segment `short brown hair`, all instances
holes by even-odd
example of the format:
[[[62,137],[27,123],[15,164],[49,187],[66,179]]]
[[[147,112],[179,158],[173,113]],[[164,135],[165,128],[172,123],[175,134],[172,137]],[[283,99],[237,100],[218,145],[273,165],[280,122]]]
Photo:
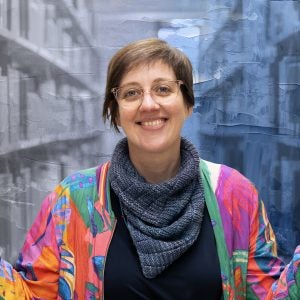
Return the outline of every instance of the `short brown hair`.
[[[191,63],[187,56],[181,51],[171,46],[165,41],[155,38],[150,38],[137,41],[129,44],[118,51],[111,59],[108,68],[105,95],[102,114],[104,121],[110,119],[111,126],[112,126],[118,131],[117,123],[118,113],[118,104],[111,90],[119,85],[125,73],[142,64],[149,64],[160,61],[169,66],[175,72],[176,79],[181,80],[185,83],[181,85],[181,91],[183,95],[185,103],[188,107],[192,107],[194,103],[193,84],[192,67]]]

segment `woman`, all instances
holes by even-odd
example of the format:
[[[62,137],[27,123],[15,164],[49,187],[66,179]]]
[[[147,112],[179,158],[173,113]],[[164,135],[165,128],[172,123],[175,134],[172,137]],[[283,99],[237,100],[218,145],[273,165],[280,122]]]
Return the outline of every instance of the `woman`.
[[[293,259],[286,268],[277,256],[275,238],[262,203],[253,184],[233,169],[201,160],[194,146],[179,135],[184,122],[192,112],[194,101],[192,86],[192,67],[187,57],[180,51],[157,39],[147,39],[130,44],[116,53],[109,64],[103,115],[105,120],[109,119],[116,131],[121,127],[127,137],[116,145],[111,161],[95,168],[78,172],[66,178],[45,200],[38,216],[27,235],[24,246],[14,269],[7,262],[0,260],[0,298],[9,299],[105,299],[122,299],[244,299],[299,299],[300,261],[300,246],[296,250]]]

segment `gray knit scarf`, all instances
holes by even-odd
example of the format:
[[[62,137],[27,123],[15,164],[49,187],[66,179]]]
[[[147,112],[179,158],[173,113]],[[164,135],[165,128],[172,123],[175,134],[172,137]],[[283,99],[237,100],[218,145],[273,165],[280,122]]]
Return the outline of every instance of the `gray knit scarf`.
[[[200,231],[204,207],[204,194],[199,171],[199,156],[197,151],[191,143],[182,137],[181,142],[181,163],[180,168],[176,176],[167,181],[158,184],[148,183],[143,177],[139,175],[130,160],[128,152],[128,146],[127,139],[123,138],[117,145],[113,154],[109,171],[109,179],[111,187],[116,194],[120,202],[121,210],[125,218],[125,221],[138,254],[143,274],[147,278],[153,278],[162,272],[191,247],[197,238]]]

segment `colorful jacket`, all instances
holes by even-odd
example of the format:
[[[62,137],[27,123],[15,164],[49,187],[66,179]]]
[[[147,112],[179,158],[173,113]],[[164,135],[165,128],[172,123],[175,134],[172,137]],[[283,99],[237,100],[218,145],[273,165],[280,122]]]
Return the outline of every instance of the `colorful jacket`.
[[[116,224],[116,220],[110,204],[110,191],[107,174],[109,162],[98,167],[82,171],[66,178],[44,201],[40,212],[27,235],[22,251],[14,268],[4,260],[0,260],[0,299],[104,299],[103,292],[104,272],[106,255]],[[286,267],[277,256],[275,238],[266,214],[263,203],[258,199],[258,194],[254,186],[243,176],[235,170],[228,167],[201,160],[200,171],[203,181],[206,202],[214,230],[221,270],[223,290],[223,299],[300,299],[300,247],[296,248],[294,257]]]

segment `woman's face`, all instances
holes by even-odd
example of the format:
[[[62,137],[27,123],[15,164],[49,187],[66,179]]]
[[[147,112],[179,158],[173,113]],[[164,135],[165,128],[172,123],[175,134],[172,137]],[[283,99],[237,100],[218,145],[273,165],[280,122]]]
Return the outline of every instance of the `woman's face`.
[[[188,108],[185,103],[180,88],[178,93],[173,95],[168,101],[159,103],[155,102],[150,93],[146,92],[139,107],[127,107],[119,105],[119,110],[118,125],[122,127],[128,139],[129,150],[131,156],[152,153],[172,153],[172,148],[180,143],[180,134],[184,121],[192,113],[192,107]],[[150,91],[151,87],[157,82],[162,80],[171,81],[176,81],[174,71],[167,65],[159,61],[149,65],[140,65],[125,74],[121,81],[120,86],[132,86],[143,89],[145,91]]]

